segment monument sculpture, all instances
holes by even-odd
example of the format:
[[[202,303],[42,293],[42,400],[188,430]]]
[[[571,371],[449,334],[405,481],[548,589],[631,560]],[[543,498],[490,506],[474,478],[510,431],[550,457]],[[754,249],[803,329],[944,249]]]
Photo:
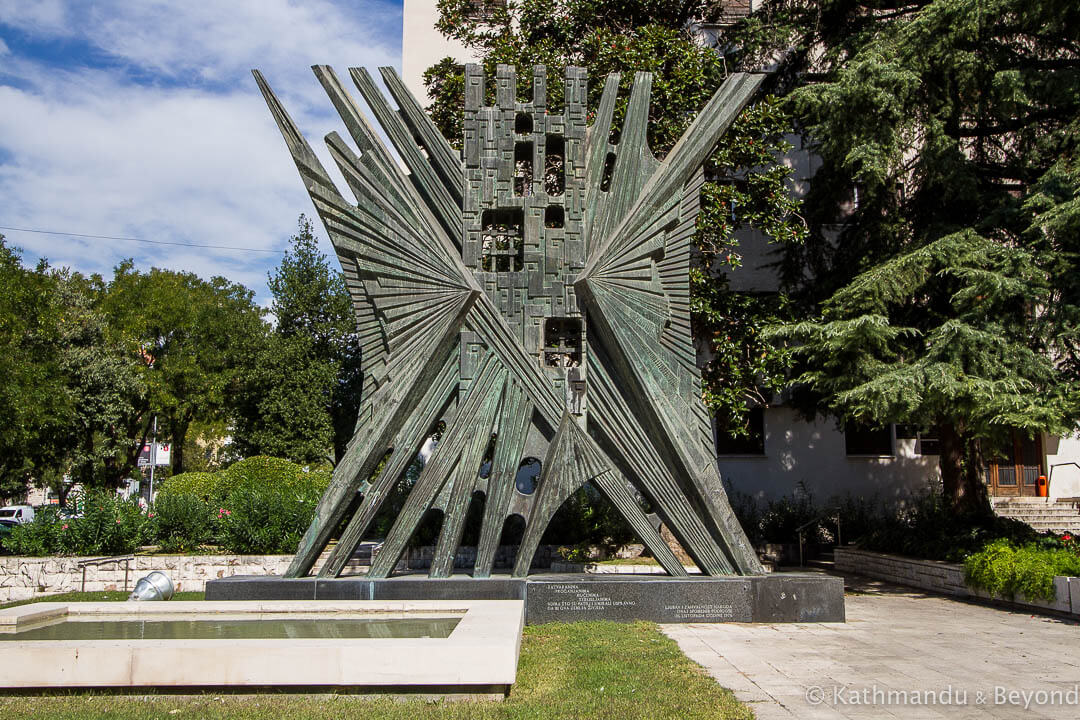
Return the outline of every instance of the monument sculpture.
[[[498,66],[492,106],[485,105],[485,77],[479,65],[465,68],[464,145],[458,153],[440,134],[392,68],[380,69],[395,110],[364,68],[349,69],[354,83],[408,171],[403,171],[330,66],[313,67],[356,145],[359,156],[334,132],[325,141],[356,201],[345,199],[258,70],[254,74],[340,260],[355,305],[364,369],[362,406],[355,434],[288,569],[287,577],[306,577],[336,530],[349,519],[318,576],[338,577],[382,505],[439,421],[446,427],[369,570],[371,579],[390,576],[425,513],[434,507],[444,514],[429,576],[449,577],[473,495],[484,493],[483,517],[473,577],[490,577],[504,523],[514,514],[525,521],[512,572],[525,577],[544,531],[559,506],[587,481],[612,501],[668,575],[685,577],[686,571],[641,507],[643,497],[706,575],[757,575],[763,569],[731,510],[718,473],[691,335],[688,270],[705,159],[761,83],[760,75],[733,74],[661,163],[646,144],[652,75],[637,72],[616,144],[611,133],[620,77],[609,75],[592,125],[587,125],[586,72],[573,66],[565,70],[564,108],[549,108],[545,68],[533,69],[530,102],[519,102],[515,69]],[[514,486],[520,465],[542,462],[535,490],[527,495]]]

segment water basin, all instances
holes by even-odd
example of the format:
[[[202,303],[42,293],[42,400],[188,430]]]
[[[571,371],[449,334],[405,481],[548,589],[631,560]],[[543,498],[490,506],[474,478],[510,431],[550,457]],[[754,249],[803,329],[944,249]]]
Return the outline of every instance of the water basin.
[[[133,619],[91,619],[61,620],[15,632],[0,632],[0,641],[37,641],[156,640],[305,639],[311,638],[344,639],[373,638],[391,639],[406,638],[447,638],[460,621],[461,617],[402,619],[358,618],[274,616],[262,615],[255,619],[228,618],[212,619],[152,617]]]
[[[515,680],[524,612],[522,600],[407,600],[403,601],[301,600],[294,601],[47,602],[0,609],[0,690],[13,693],[25,688],[34,693],[77,688],[158,688],[176,692],[228,691],[319,692],[323,691],[501,699]]]

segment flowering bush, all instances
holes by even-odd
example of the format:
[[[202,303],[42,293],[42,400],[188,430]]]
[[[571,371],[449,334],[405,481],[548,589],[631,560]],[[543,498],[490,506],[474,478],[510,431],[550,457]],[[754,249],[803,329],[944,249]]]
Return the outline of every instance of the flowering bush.
[[[314,511],[322,490],[319,483],[293,483],[281,486],[267,487],[251,482],[245,482],[233,488],[224,505],[217,510],[218,542],[229,552],[253,554],[282,553],[295,553],[301,537],[314,516]]]
[[[74,506],[83,508],[82,517],[62,518],[57,508],[43,508],[31,523],[16,527],[4,542],[5,548],[18,555],[40,556],[56,554],[71,555],[114,555],[131,553],[147,538],[150,528],[136,501],[124,499],[113,493],[103,490],[91,490],[81,495],[69,497]]]
[[[66,520],[62,525],[68,525],[67,529],[61,527],[60,534],[62,551],[67,554],[80,555],[110,555],[131,553],[144,542],[147,533],[146,518],[135,500],[126,500],[111,492],[103,490],[91,490],[76,498],[74,503],[84,509],[82,517]]]
[[[39,509],[31,523],[16,526],[2,542],[6,550],[16,555],[27,556],[41,556],[55,554],[60,554],[62,546],[60,532],[68,529],[68,525],[59,521],[58,509],[51,507]]]
[[[189,551],[203,544],[216,544],[228,552],[251,554],[294,552],[304,531],[312,519],[317,501],[331,480],[331,467],[325,466],[309,469],[284,459],[262,456],[257,456],[237,462],[223,471],[212,473],[188,473],[169,478],[152,509],[162,516],[156,524],[156,540],[164,551]]]
[[[254,456],[218,473],[186,473],[167,479],[150,511],[143,514],[135,500],[126,500],[108,491],[94,490],[69,499],[84,511],[82,517],[63,518],[55,508],[43,508],[32,523],[14,528],[2,542],[7,550],[18,555],[109,555],[131,553],[140,545],[157,544],[162,551],[188,553],[209,545],[217,545],[229,552],[251,554],[294,552],[314,513],[315,507],[331,476],[330,466],[308,469],[284,459]]]

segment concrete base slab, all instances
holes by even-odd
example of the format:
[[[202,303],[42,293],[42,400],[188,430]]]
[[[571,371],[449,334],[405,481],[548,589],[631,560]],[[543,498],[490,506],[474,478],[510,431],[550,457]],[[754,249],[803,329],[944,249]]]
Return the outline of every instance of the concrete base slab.
[[[15,633],[43,622],[92,620],[107,621],[233,618],[262,620],[270,616],[398,619],[457,616],[461,619],[447,638],[347,638],[221,639],[5,640],[0,647],[0,689],[34,691],[77,688],[162,688],[183,692],[198,688],[275,689],[280,691],[334,688],[346,692],[488,697],[506,694],[515,680],[523,621],[522,601],[456,601],[333,601],[45,603],[0,610],[2,632]]]
[[[312,578],[233,577],[207,582],[206,600],[267,600],[304,598],[341,600],[464,599],[525,599],[527,624],[594,620],[714,623],[719,622],[844,622],[843,579],[816,574],[782,573],[748,577],[705,577],[673,578],[669,576],[613,574],[560,574],[533,575],[525,579],[501,577],[475,579],[464,575],[439,580],[410,575],[381,579],[355,578],[318,579]]]

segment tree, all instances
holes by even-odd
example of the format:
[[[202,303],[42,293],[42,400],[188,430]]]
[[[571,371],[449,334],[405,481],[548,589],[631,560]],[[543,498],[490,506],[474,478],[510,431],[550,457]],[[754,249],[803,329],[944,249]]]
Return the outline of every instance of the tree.
[[[21,496],[31,481],[51,464],[51,448],[46,438],[62,421],[70,406],[59,370],[56,329],[60,319],[59,307],[54,301],[54,284],[43,266],[31,271],[22,266],[18,250],[10,247],[0,234],[0,375],[4,379],[0,386],[0,500]]]
[[[288,336],[271,332],[266,335],[263,346],[254,355],[252,365],[245,370],[243,390],[236,407],[236,422],[232,438],[238,453],[244,456],[264,455],[287,458],[302,464],[324,462],[332,446],[334,429],[327,406],[327,397],[332,391],[336,378],[333,365],[318,362],[311,339],[303,335]]]
[[[52,271],[55,299],[61,311],[56,330],[58,377],[63,379],[69,409],[48,435],[47,444],[53,455],[52,468],[37,479],[50,485],[63,504],[71,486],[77,482],[85,488],[115,488],[121,485],[134,469],[140,444],[134,442],[146,407],[147,392],[139,376],[138,359],[125,351],[123,346],[110,337],[109,319],[101,309],[105,288],[100,276],[86,277],[66,269]]]
[[[354,433],[359,407],[362,376],[352,301],[341,273],[331,269],[327,257],[319,251],[311,222],[301,214],[296,235],[291,238],[291,248],[268,279],[276,325],[250,359],[244,374],[244,387],[235,405],[236,421],[235,443],[242,454],[279,455],[301,463],[324,461],[331,450],[340,459]]]
[[[668,3],[645,0],[572,0],[493,3],[478,14],[473,0],[440,0],[437,28],[445,35],[460,41],[479,57],[489,78],[500,63],[515,65],[524,77],[535,64],[548,66],[549,106],[558,107],[562,102],[561,70],[570,64],[587,68],[589,75],[588,105],[592,113],[598,106],[605,76],[621,72],[621,96],[616,107],[614,128],[621,127],[635,71],[654,72],[649,130],[650,148],[662,159],[727,76],[727,58],[702,44],[693,31],[694,23],[708,20],[720,12],[719,4],[701,1]],[[783,303],[771,298],[733,295],[717,276],[721,267],[740,265],[737,231],[753,226],[775,242],[799,243],[805,233],[796,200],[784,189],[790,170],[776,159],[790,147],[782,140],[791,123],[775,101],[767,98],[746,110],[725,136],[709,164],[696,245],[695,267],[691,271],[692,317],[696,339],[709,360],[702,397],[726,432],[744,434],[749,406],[767,399],[767,389],[784,380],[788,355],[759,340],[756,329],[764,318],[774,318]],[[448,57],[425,72],[425,81],[433,101],[427,110],[445,137],[455,146],[461,147],[464,92],[463,68]],[[531,92],[527,82],[517,83],[523,101]]]
[[[940,440],[940,464],[945,498],[960,512],[982,512],[988,507],[982,472],[985,441],[1000,445],[1011,431],[1069,433],[1075,426],[1077,390],[1045,342],[1047,316],[1043,311],[1053,294],[1045,272],[1030,252],[1001,245],[968,231],[945,237],[883,263],[863,273],[824,302],[821,319],[782,326],[771,335],[792,342],[806,369],[797,380],[819,395],[817,404],[845,421],[877,423],[892,421],[933,428]]]
[[[228,401],[236,389],[242,364],[255,348],[263,329],[262,312],[254,303],[252,291],[218,276],[206,282],[193,274],[154,268],[146,273],[137,271],[129,260],[116,267],[115,276],[106,289],[104,306],[111,319],[115,338],[123,344],[129,357],[137,359],[141,379],[148,397],[140,417],[143,438],[154,414],[160,415],[162,432],[172,443],[172,469],[174,473],[184,472],[184,448],[188,429],[195,420],[207,422],[225,418]]]
[[[995,438],[1010,430],[1064,432],[1077,424],[1078,222],[1077,143],[1080,133],[1080,5],[1056,0],[921,0],[882,2],[775,0],[741,29],[748,55],[780,61],[775,88],[784,93],[822,162],[806,201],[811,232],[804,246],[787,248],[786,275],[809,321],[777,330],[775,337],[799,342],[810,409],[879,423],[906,421],[938,427],[943,445],[940,468],[949,498],[958,512],[989,510],[978,471]]]

